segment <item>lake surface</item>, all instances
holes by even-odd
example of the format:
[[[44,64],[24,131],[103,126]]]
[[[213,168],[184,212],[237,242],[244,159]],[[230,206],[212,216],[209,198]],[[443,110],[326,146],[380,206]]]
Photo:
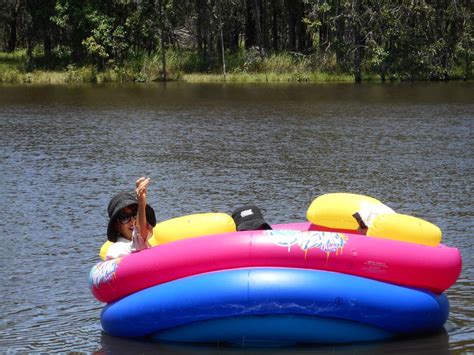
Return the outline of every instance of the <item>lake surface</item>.
[[[105,353],[269,353],[276,354],[371,353],[468,353],[474,351],[474,250],[473,163],[474,87],[473,83],[326,85],[212,85],[171,83],[162,85],[96,86],[0,86],[1,170],[0,194],[4,216],[0,218],[1,248],[0,352],[64,352],[75,351]],[[98,260],[98,249],[106,239],[107,205],[110,197],[120,190],[132,188],[134,180],[141,175],[150,176],[149,202],[155,209],[159,221],[190,213],[216,211],[229,212],[245,202],[259,205],[270,223],[305,221],[307,207],[316,196],[332,192],[354,192],[375,197],[399,212],[418,216],[436,224],[443,230],[443,243],[460,249],[463,256],[463,271],[457,283],[447,291],[451,306],[451,313],[443,331],[438,334],[386,342],[340,346],[314,346],[296,349],[229,349],[217,346],[193,347],[114,338],[102,333],[100,323],[102,304],[94,299],[87,284],[89,270]]]

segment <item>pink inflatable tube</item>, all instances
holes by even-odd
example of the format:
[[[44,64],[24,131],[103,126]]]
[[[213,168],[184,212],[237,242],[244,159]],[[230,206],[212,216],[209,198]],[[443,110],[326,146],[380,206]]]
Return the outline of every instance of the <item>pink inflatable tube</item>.
[[[284,267],[332,271],[364,277],[405,286],[426,289],[440,294],[455,282],[460,274],[462,262],[459,250],[441,245],[435,247],[337,232],[297,230],[308,228],[306,224],[291,225],[287,224],[283,227],[294,227],[290,230],[255,231],[228,233],[182,240],[149,249],[120,258],[99,263],[92,268],[89,278],[92,292],[99,301],[111,302],[138,291],[152,286],[188,276],[214,271],[248,267]]]

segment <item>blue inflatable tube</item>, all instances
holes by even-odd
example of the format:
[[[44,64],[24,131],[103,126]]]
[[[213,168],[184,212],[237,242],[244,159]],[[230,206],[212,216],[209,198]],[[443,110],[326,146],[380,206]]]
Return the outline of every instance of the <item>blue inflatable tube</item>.
[[[430,292],[408,288],[350,275],[316,270],[280,268],[250,268],[215,272],[187,277],[139,291],[105,307],[102,312],[101,319],[103,330],[112,335],[126,337],[153,336],[158,339],[163,332],[163,339],[184,341],[192,326],[202,330],[200,338],[209,341],[233,341],[247,331],[249,317],[264,316],[282,319],[268,322],[258,335],[262,340],[271,339],[274,333],[280,333],[286,322],[288,329],[307,324],[308,320],[322,323],[325,328],[332,322],[333,339],[339,335],[341,342],[377,339],[399,334],[411,334],[435,331],[441,328],[447,319],[450,306],[445,295],[436,295]],[[304,340],[297,341],[319,342],[319,335],[307,331]],[[344,325],[361,330],[360,339],[353,339],[355,331],[343,331]],[[285,339],[289,341],[296,337],[290,330]],[[253,334],[248,330],[249,337]]]

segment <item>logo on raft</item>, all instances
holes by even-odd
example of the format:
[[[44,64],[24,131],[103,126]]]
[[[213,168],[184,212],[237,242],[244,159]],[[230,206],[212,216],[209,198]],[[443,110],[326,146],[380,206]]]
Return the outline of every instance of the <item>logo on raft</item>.
[[[333,232],[311,231],[278,230],[273,230],[267,231],[265,233],[273,243],[279,246],[287,247],[289,251],[291,246],[296,244],[305,252],[312,248],[316,248],[327,253],[342,251],[345,244],[348,239],[344,234]]]
[[[116,270],[122,258],[117,258],[98,263],[93,267],[89,275],[89,283],[90,287],[98,287],[101,283],[107,283],[113,279]]]

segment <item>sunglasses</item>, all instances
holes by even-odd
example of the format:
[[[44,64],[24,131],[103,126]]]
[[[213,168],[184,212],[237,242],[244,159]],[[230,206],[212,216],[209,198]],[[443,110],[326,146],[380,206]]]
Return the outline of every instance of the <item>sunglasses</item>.
[[[129,213],[122,213],[117,216],[117,220],[122,224],[126,224],[129,223],[132,219],[132,218],[136,220],[137,216],[137,211],[133,211]]]

